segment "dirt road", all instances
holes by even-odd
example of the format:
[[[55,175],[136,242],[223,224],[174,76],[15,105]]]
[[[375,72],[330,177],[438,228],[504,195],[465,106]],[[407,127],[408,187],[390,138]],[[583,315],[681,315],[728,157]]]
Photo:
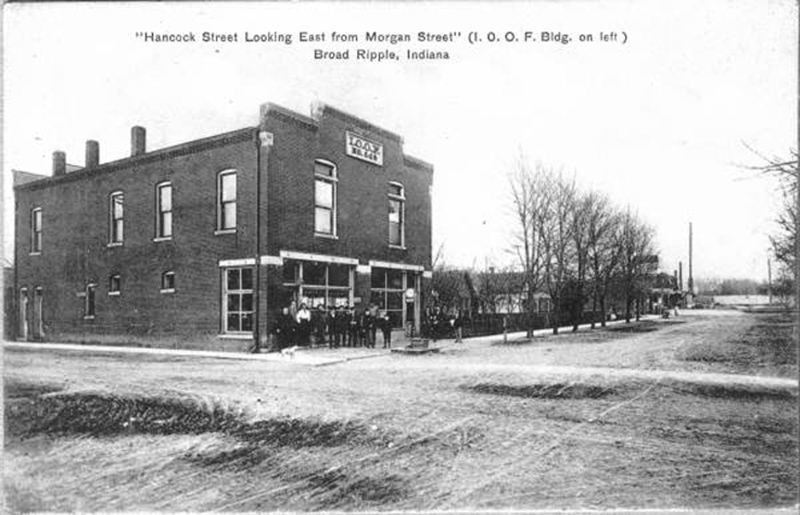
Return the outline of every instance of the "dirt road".
[[[4,352],[7,411],[6,483],[14,506],[50,510],[234,510],[575,508],[711,508],[788,506],[797,502],[797,387],[790,319],[711,311],[607,329],[503,343],[499,337],[462,343],[440,342],[441,354],[428,356],[385,355],[318,367],[283,361],[260,361],[6,348]],[[319,350],[314,356],[347,351]]]

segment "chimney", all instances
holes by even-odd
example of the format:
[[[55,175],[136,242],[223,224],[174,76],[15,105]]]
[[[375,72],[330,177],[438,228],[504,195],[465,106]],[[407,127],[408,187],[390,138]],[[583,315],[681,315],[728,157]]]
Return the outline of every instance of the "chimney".
[[[53,154],[53,176],[61,176],[66,174],[66,153],[62,151],[54,151]]]
[[[135,156],[146,153],[146,132],[144,127],[138,126],[134,126],[131,130],[131,156]]]
[[[91,168],[95,167],[99,165],[99,142],[92,140],[88,140],[86,143],[85,164],[85,168]]]

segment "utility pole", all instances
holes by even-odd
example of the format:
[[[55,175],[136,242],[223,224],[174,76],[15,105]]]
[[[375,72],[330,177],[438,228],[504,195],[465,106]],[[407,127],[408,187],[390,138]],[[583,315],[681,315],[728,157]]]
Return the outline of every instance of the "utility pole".
[[[769,304],[771,305],[773,301],[772,290],[772,284],[771,265],[771,261],[772,260],[768,259],[768,288]]]
[[[689,226],[689,255],[688,288],[689,293],[693,295],[694,294],[693,273],[693,231],[692,224],[690,221]]]

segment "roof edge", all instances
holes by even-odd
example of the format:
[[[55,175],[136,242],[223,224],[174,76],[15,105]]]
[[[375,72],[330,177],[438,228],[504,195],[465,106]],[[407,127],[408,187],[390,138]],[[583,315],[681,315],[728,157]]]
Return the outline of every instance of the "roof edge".
[[[324,103],[316,103],[312,108],[312,116],[317,120],[325,116],[332,116],[353,124],[363,127],[388,139],[391,139],[403,144],[403,137],[398,134],[378,126],[361,118]]]
[[[241,142],[253,137],[256,127],[239,129],[151,151],[135,156],[131,156],[101,164],[90,168],[84,168],[59,176],[42,176],[43,179],[14,186],[14,190],[22,190],[35,189],[53,184],[72,181],[102,173],[108,173],[121,169],[150,163],[168,157],[183,155],[200,150]]]
[[[275,117],[294,122],[311,129],[318,130],[318,122],[314,119],[274,103],[269,102],[261,105],[260,108],[260,119],[263,123],[264,119],[272,115],[278,115]]]
[[[405,165],[419,170],[428,171],[429,173],[433,173],[435,167],[430,163],[421,159],[417,158],[413,156],[404,154],[404,163]]]

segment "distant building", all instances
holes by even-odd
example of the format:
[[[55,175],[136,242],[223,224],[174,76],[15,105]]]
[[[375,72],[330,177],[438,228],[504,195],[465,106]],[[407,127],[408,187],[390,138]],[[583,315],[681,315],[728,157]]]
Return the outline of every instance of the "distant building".
[[[671,274],[663,272],[659,272],[652,275],[650,279],[650,286],[648,296],[648,301],[647,312],[652,313],[673,308],[682,304],[684,295],[679,288],[677,277]]]
[[[321,105],[308,117],[269,103],[262,106],[258,125],[154,151],[146,150],[144,127],[132,128],[131,157],[100,164],[98,142],[86,142],[86,166],[70,172],[63,152],[54,153],[53,176],[16,185],[15,303],[19,314],[16,338],[33,340],[114,342],[211,349],[246,350],[256,336],[263,346],[279,312],[290,304],[376,306],[387,311],[396,328],[412,322],[419,331],[421,308],[431,275],[431,207],[432,165],[404,153],[402,137],[330,106]]]
[[[769,295],[714,295],[712,298],[712,306],[719,307],[739,307],[762,306],[769,305],[771,300]]]

